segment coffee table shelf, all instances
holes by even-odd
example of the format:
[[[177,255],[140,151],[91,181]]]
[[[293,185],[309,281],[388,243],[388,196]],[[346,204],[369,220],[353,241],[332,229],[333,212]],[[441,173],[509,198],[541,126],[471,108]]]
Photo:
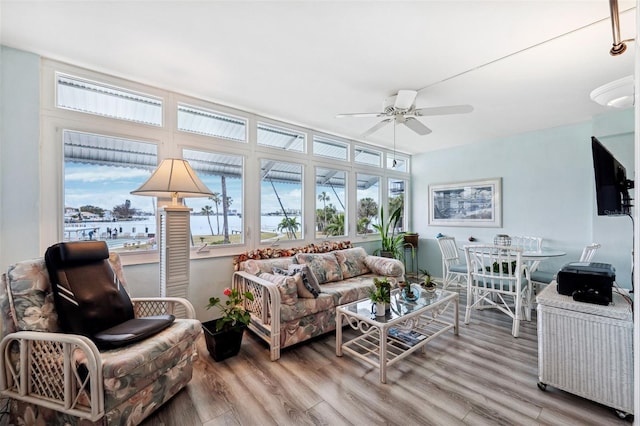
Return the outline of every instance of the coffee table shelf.
[[[347,353],[371,365],[380,369],[380,381],[386,384],[386,371],[388,367],[419,349],[425,352],[427,342],[452,329],[458,335],[458,293],[440,290],[430,294],[414,285],[413,290],[421,292],[420,297],[414,302],[403,301],[398,289],[391,291],[391,310],[383,317],[377,317],[371,313],[371,300],[365,299],[336,308],[336,356]],[[343,344],[342,325],[348,325],[362,333]],[[452,322],[443,320],[440,316],[451,309],[453,310]]]

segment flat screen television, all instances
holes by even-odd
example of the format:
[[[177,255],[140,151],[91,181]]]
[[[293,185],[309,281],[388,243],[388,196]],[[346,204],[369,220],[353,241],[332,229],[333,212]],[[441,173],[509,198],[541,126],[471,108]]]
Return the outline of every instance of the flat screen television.
[[[623,215],[630,215],[631,200],[628,189],[633,188],[633,181],[627,179],[626,174],[626,170],[596,137],[592,137],[592,149],[595,180],[598,215],[604,216]]]

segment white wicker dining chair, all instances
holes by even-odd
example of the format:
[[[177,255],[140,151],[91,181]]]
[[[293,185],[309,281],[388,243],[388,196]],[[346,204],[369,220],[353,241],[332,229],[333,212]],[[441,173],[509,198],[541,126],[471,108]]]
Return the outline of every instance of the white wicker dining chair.
[[[541,271],[535,271],[531,273],[531,281],[533,286],[537,289],[543,287],[547,285],[552,281],[556,279],[557,272]],[[601,246],[601,245],[597,243],[593,243],[588,245],[583,249],[579,262],[590,262],[596,252]]]
[[[460,260],[460,253],[453,237],[444,237],[445,236],[436,239],[441,252],[442,258],[443,279],[442,283],[445,290],[449,287],[467,288],[467,266],[464,260]]]
[[[598,249],[602,246],[601,245],[597,243],[593,243],[589,245],[588,245],[584,248],[579,261],[582,262],[590,262],[593,257]]]
[[[473,246],[465,246],[465,256],[469,270],[468,275],[468,284],[467,301],[464,324],[469,324],[471,319],[471,311],[480,309],[495,308],[513,318],[511,334],[515,337],[519,337],[520,320],[531,321],[531,287],[525,277],[522,256],[522,249],[510,247],[491,245],[475,245]]]
[[[517,248],[521,248],[525,251],[537,251],[541,250],[542,246],[543,239],[541,237],[527,236],[512,236],[511,239],[511,245]]]

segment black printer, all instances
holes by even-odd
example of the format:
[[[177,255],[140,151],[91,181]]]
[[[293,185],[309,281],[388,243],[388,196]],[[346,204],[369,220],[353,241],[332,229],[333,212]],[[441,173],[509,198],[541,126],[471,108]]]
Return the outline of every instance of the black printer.
[[[604,304],[610,303],[612,299],[612,289],[615,278],[615,269],[611,264],[587,262],[573,262],[564,265],[557,275],[557,290],[559,294],[571,296],[576,300],[593,303]]]

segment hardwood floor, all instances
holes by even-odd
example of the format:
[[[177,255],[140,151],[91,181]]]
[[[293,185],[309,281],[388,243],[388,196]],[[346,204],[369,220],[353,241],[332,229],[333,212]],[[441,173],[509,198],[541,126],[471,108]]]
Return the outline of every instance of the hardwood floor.
[[[506,315],[493,311],[474,312],[470,325],[463,325],[464,310],[461,305],[459,337],[448,332],[429,343],[425,355],[419,351],[388,369],[386,385],[379,383],[379,371],[349,356],[335,357],[335,332],[295,347],[285,349],[279,362],[270,362],[267,345],[250,332],[245,333],[241,353],[218,364],[210,358],[203,340],[199,342],[199,358],[195,364],[194,377],[188,386],[143,423],[143,426],[178,425],[434,425],[631,425],[629,421],[619,419],[613,410],[549,386],[545,393],[537,388],[537,345],[535,313],[532,322],[522,322],[519,339],[511,336],[511,321]],[[348,336],[355,333],[347,327],[344,332]]]

